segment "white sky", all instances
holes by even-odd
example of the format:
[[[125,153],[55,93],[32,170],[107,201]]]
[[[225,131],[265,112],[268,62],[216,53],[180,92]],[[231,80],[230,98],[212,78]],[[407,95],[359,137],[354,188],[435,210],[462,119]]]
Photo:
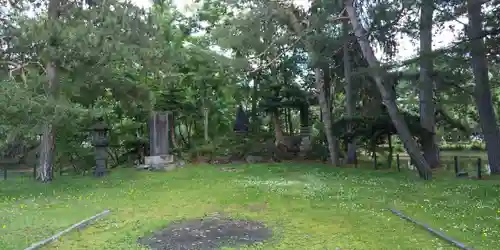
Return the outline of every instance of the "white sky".
[[[436,49],[448,46],[455,40],[457,36],[456,33],[451,31],[450,26],[457,30],[461,30],[464,26],[460,23],[467,23],[466,18],[462,18],[458,21],[451,21],[445,24],[445,29],[438,31],[434,28],[433,45],[433,49]],[[398,39],[399,43],[398,52],[395,59],[399,61],[399,60],[403,60],[408,59],[417,55],[419,47],[418,42],[414,45],[410,38],[406,36],[403,36]],[[173,3],[182,11],[188,11],[193,9],[193,0],[173,0]],[[151,0],[130,0],[135,4],[142,7],[147,8],[151,5]],[[300,6],[309,6],[310,0],[294,0],[295,3]],[[381,59],[382,55],[382,52],[376,51],[377,58]]]

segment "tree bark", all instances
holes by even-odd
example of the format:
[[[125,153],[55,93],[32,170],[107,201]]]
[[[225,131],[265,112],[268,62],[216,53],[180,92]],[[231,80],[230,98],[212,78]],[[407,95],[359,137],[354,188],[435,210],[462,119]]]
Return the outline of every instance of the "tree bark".
[[[292,118],[292,109],[290,108],[285,109],[286,111],[287,123],[289,135],[292,136],[294,135],[294,130]]]
[[[390,133],[387,138],[388,142],[388,150],[389,150],[387,159],[388,167],[391,168],[392,168],[393,156],[393,149],[392,140],[392,136]]]
[[[254,132],[258,131],[258,129],[260,126],[260,122],[257,116],[257,107],[259,95],[259,91],[258,91],[260,83],[260,72],[256,72],[252,74],[253,82],[252,92],[251,113],[251,123],[252,131]]]
[[[180,123],[178,127],[179,135],[184,146],[189,146],[189,138],[188,140],[189,134],[189,126],[187,121],[185,125],[181,123]],[[184,136],[183,132],[183,127],[185,128],[187,133],[188,133],[188,137]]]
[[[333,124],[333,102],[336,92],[335,83],[332,84],[332,79],[329,71],[329,67],[325,66],[322,71],[323,75],[323,89],[326,102],[326,106],[325,109],[328,110],[329,117],[328,119],[330,124]],[[340,166],[340,145],[337,137],[333,136],[332,125],[329,130],[332,132],[332,139],[333,145],[330,145],[330,142],[328,140],[328,136],[325,131],[325,136],[328,147],[332,147],[334,151],[335,158],[331,160],[334,166]],[[326,119],[322,119],[323,123],[327,122]],[[331,153],[330,156],[331,159]],[[321,103],[320,106],[321,108]]]
[[[483,33],[482,23],[483,19],[481,11],[481,7],[482,1],[478,0],[468,0],[467,3],[469,25],[467,33],[469,37],[471,48],[471,61],[475,82],[474,91],[475,99],[479,115],[480,124],[486,144],[488,159],[492,174],[500,174],[500,143],[500,135],[497,124],[495,112],[492,103],[492,96],[488,76],[488,67],[483,39],[481,38]]]
[[[53,163],[55,151],[55,132],[52,124],[48,121],[45,121],[43,127],[40,148],[39,158],[39,162],[36,171],[37,180],[42,182],[47,183],[51,182],[53,178]]]
[[[171,142],[171,144],[175,150],[176,149],[178,148],[178,143],[176,138],[175,127],[175,117],[174,113],[171,113],[169,119],[169,130]]]
[[[371,72],[381,95],[383,104],[387,107],[387,111],[394,125],[398,132],[399,136],[405,147],[409,155],[415,162],[420,176],[425,179],[430,179],[432,174],[429,165],[421,153],[417,144],[413,138],[411,133],[403,117],[399,111],[394,98],[383,83],[383,76],[387,72],[383,72],[378,61],[375,56],[373,50],[370,45],[365,31],[359,22],[356,11],[353,6],[353,0],[346,0],[345,4],[348,15],[355,34],[362,50],[362,52],[372,70]]]
[[[332,130],[332,124],[331,111],[328,104],[327,96],[325,92],[324,84],[324,75],[323,77],[324,72],[319,68],[315,68],[315,86],[319,91],[318,97],[319,103],[320,108],[323,120],[324,130],[327,140],[328,147],[330,159],[330,162],[335,166],[339,166],[339,158],[337,146],[336,139],[333,135]]]
[[[349,52],[349,43],[348,20],[344,18],[343,23],[343,39],[344,37],[343,54],[344,71],[345,81],[345,97],[346,117],[351,120],[354,116],[355,104],[352,82],[351,66],[351,62]],[[353,140],[347,144],[347,152],[346,163],[351,164],[355,163],[357,159],[356,145],[355,140]],[[352,125],[348,124],[347,132],[352,132]]]
[[[283,145],[288,148],[292,145],[290,145],[287,144],[287,140],[286,140],[282,129],[281,124],[279,117],[279,112],[280,111],[276,110],[270,113],[271,119],[272,124],[274,128],[275,140],[275,144],[276,146]]]
[[[435,132],[436,132],[434,93],[434,83],[432,79],[433,67],[433,59],[431,55],[432,51],[432,32],[434,5],[432,0],[423,0],[421,4],[420,29],[420,82],[419,90],[420,112],[420,123],[424,132],[421,136],[421,144],[424,157],[429,164],[431,168],[435,168],[439,167],[439,148],[437,144]]]
[[[42,134],[40,146],[39,161],[37,168],[37,180],[46,183],[51,182],[53,178],[53,167],[55,152],[55,139],[56,135],[53,122],[48,120],[44,122],[42,129]],[[47,85],[48,89],[47,96],[49,100],[57,100],[58,94],[58,89],[57,68],[56,64],[53,60],[53,58],[49,58],[46,64],[47,80]],[[48,28],[53,30],[54,23],[58,21],[59,15],[59,8],[61,5],[61,0],[50,0],[48,7]],[[49,41],[49,54],[51,57],[54,52],[52,51],[53,47],[52,41]],[[53,33],[50,40],[57,39]]]
[[[202,101],[202,114],[204,119],[203,120],[203,124],[204,138],[205,142],[209,142],[210,141],[209,134],[209,109],[207,105],[208,94],[207,91],[207,85],[205,81],[202,81],[203,92]]]
[[[209,134],[209,109],[206,107],[203,108],[204,126],[204,138],[205,142],[209,142],[210,141]]]

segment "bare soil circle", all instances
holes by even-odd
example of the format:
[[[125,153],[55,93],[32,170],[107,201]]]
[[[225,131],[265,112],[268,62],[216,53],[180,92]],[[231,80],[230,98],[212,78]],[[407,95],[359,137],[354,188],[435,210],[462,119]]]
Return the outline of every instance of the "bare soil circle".
[[[236,247],[246,245],[250,245],[262,242],[268,239],[272,236],[271,230],[266,228],[264,224],[260,222],[247,220],[239,220],[228,218],[209,217],[211,218],[205,218],[172,222],[165,228],[156,232],[149,236],[139,238],[138,243],[151,249],[158,250],[215,250],[224,247]]]

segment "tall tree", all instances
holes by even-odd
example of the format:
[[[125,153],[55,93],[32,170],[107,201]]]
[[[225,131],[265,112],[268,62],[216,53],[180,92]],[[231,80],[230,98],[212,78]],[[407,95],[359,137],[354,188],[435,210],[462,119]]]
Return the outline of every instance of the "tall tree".
[[[343,37],[344,41],[343,48],[343,62],[344,66],[345,88],[345,100],[346,116],[351,119],[353,118],[355,109],[355,105],[353,85],[352,79],[351,68],[351,61],[349,51],[350,35],[349,37],[348,19],[344,18],[342,23]],[[346,163],[351,164],[356,162],[357,155],[356,150],[356,144],[355,140],[348,142]],[[351,132],[352,127],[349,123],[348,127],[348,131]]]
[[[488,74],[488,66],[484,42],[483,18],[481,8],[483,1],[479,0],[468,0],[467,5],[469,24],[467,32],[470,41],[471,55],[471,63],[475,81],[474,92],[475,101],[477,106],[482,133],[485,140],[489,163],[492,173],[500,174],[500,134],[498,128],[496,116],[492,103],[492,96]]]
[[[384,72],[372,49],[365,30],[361,25],[358,18],[357,12],[353,5],[353,0],[346,0],[345,3],[346,10],[350,20],[353,29],[361,48],[362,52],[368,63],[371,69],[370,71],[375,81],[381,95],[383,104],[387,107],[387,111],[394,125],[398,132],[399,136],[412,160],[414,161],[421,177],[425,179],[430,179],[432,174],[429,165],[421,153],[417,144],[413,138],[406,122],[400,112],[396,104],[394,96],[384,83],[383,79],[387,72]]]
[[[421,136],[421,144],[424,157],[429,164],[431,168],[435,168],[439,166],[439,151],[435,134],[436,130],[434,95],[434,83],[432,78],[433,70],[432,42],[432,28],[433,24],[434,0],[423,0],[421,3],[420,26],[420,74],[419,89],[420,111],[420,122],[424,132]]]
[[[58,96],[58,90],[59,84],[57,76],[57,61],[54,57],[55,50],[55,46],[57,46],[57,35],[56,28],[59,24],[59,17],[63,0],[50,0],[48,4],[47,27],[50,33],[48,44],[48,57],[46,63],[47,85],[47,91],[48,99],[56,100]],[[53,177],[53,168],[55,149],[55,141],[56,133],[53,121],[47,120],[43,123],[39,157],[39,161],[37,169],[37,179],[43,182],[50,182]]]

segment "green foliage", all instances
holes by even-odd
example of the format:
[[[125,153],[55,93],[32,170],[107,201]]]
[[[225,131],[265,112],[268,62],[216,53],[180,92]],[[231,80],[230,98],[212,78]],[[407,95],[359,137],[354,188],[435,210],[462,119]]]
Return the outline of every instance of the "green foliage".
[[[354,117],[349,119],[344,117],[336,121],[332,124],[332,130],[335,135],[343,139],[347,142],[349,142],[356,139],[363,143],[370,143],[372,142],[381,143],[389,136],[397,133],[397,131],[393,124],[391,119],[388,114],[382,114],[375,117]],[[413,136],[418,137],[421,135],[422,131],[419,121],[419,117],[408,113],[403,114]],[[351,126],[351,130],[349,133],[348,127]]]
[[[311,67],[320,67],[324,72],[334,119],[333,130],[335,135],[346,141],[356,137],[361,139],[359,145],[367,150],[375,139],[377,144],[384,144],[388,135],[396,133],[387,114],[381,115],[381,98],[370,75],[374,69],[369,69],[358,43],[350,32],[347,39],[356,102],[353,134],[347,133],[345,116],[344,65],[342,46],[345,41],[337,15],[344,9],[343,2],[314,1],[309,9],[292,6],[287,2],[214,0],[204,1],[192,15],[178,11],[170,1],[158,1],[147,11],[128,3],[114,0],[88,8],[80,2],[70,1],[57,20],[48,21],[44,6],[49,0],[40,0],[33,4],[29,1],[17,1],[17,8],[0,9],[0,146],[7,148],[15,141],[31,145],[45,120],[57,124],[56,148],[57,154],[56,168],[65,168],[78,163],[84,170],[92,167],[89,129],[97,117],[105,117],[110,127],[110,160],[114,166],[131,160],[138,144],[147,144],[148,132],[146,121],[153,110],[173,111],[176,152],[194,155],[229,155],[236,151],[251,152],[265,141],[271,141],[276,131],[269,119],[269,113],[278,113],[284,134],[298,135],[300,125],[311,125],[313,129],[313,159],[324,158],[324,149],[318,100]],[[467,146],[456,146],[457,141],[467,141],[479,125],[473,96],[474,80],[467,56],[468,43],[461,42],[452,48],[440,50],[435,56],[433,77],[436,89],[438,132],[444,148],[483,148],[479,141]],[[382,61],[393,58],[397,50],[397,34],[404,33],[416,38],[418,34],[418,11],[421,5],[415,1],[395,3],[389,1],[357,2],[356,6],[373,45],[379,45],[385,53]],[[418,58],[399,64],[386,65],[390,70],[387,81],[394,75],[400,76],[395,88],[398,104],[414,136],[420,136],[418,92],[419,62]],[[499,102],[500,72],[495,54],[498,36],[493,29],[485,40],[491,63],[489,70],[494,102]],[[247,149],[232,133],[236,109],[241,104],[250,115],[252,132],[248,137]],[[439,2],[437,6],[435,26],[441,27],[462,4],[457,2]],[[48,94],[46,63],[56,62],[58,85],[54,98]],[[498,4],[491,4],[492,11],[484,14],[487,27],[496,27]],[[295,14],[304,31],[299,34],[293,31],[288,10]],[[303,41],[312,42],[316,54],[311,58]],[[27,16],[22,9],[31,5],[36,11]]]

